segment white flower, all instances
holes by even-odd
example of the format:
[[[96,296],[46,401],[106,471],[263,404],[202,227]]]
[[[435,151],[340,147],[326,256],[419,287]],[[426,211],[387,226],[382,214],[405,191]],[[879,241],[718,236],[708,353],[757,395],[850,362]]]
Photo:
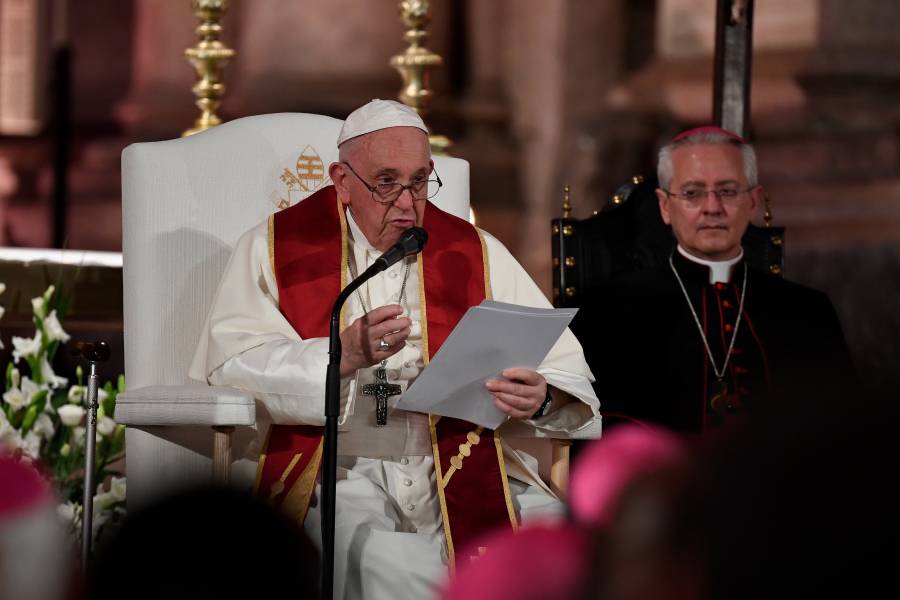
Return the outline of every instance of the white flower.
[[[77,426],[73,428],[73,440],[77,448],[78,447],[84,446],[85,439],[86,435],[86,428],[81,426]],[[81,409],[82,411],[85,409]]]
[[[31,299],[32,306],[34,314],[42,320],[46,315],[46,310],[43,296],[39,296]]]
[[[75,427],[79,425],[86,412],[82,406],[68,404],[62,406],[58,409],[58,413],[63,424],[71,427]],[[83,428],[77,428],[82,430],[81,435],[84,436]],[[78,435],[78,431],[76,428],[76,439]]]
[[[98,420],[97,425],[97,431],[102,435],[108,437],[114,433],[116,425],[115,421],[111,417],[104,416]]]
[[[0,282],[0,295],[1,295],[5,292],[6,288],[6,287],[5,283]]]
[[[57,514],[64,523],[65,524],[71,526],[78,522],[80,516],[81,510],[80,504],[70,501],[66,502],[68,503],[57,505]]]
[[[42,413],[35,422],[32,431],[48,440],[51,439],[55,432],[55,427],[51,418],[46,413]]]
[[[39,457],[42,438],[33,431],[29,431],[21,441],[19,446],[27,456],[33,459],[37,459]]]
[[[116,502],[123,502],[126,498],[126,493],[127,489],[125,477],[117,478],[119,477],[112,477],[109,492],[112,495]]]
[[[87,404],[87,386],[72,385],[69,389],[68,396],[68,402],[72,404]],[[109,395],[106,391],[98,387],[98,398],[97,396],[98,403],[102,404]]]
[[[21,443],[21,438],[18,430],[9,423],[3,411],[0,411],[0,448],[4,447],[12,450],[18,448]]]
[[[72,404],[81,404],[84,400],[86,396],[86,386],[73,385],[69,388],[68,395],[68,402]]]
[[[69,381],[65,378],[56,375],[45,356],[41,357],[41,374],[44,381],[52,388],[57,388],[66,386]]]
[[[13,360],[17,363],[23,357],[37,356],[40,352],[41,348],[41,333],[37,331],[33,339],[25,338],[14,336],[12,340],[14,348],[13,353]]]
[[[69,341],[70,337],[63,329],[58,319],[55,308],[44,320],[44,331],[50,341],[54,341],[58,340],[62,342]]]
[[[21,409],[25,404],[26,400],[22,392],[19,388],[14,387],[3,394],[3,400],[17,411]]]
[[[2,306],[0,306],[0,317],[1,319],[5,312],[5,308]],[[1,345],[0,345],[1,348],[3,346]]]
[[[42,384],[38,384],[34,382],[26,376],[21,379],[21,390],[25,398],[26,403],[30,404],[33,400],[35,395],[43,390],[47,389],[47,386]],[[49,394],[48,393],[46,404],[49,404]]]
[[[109,491],[95,495],[94,500],[95,511],[97,509],[104,511],[110,508],[116,503],[123,502],[126,498],[126,478],[121,478],[113,477],[111,483]]]

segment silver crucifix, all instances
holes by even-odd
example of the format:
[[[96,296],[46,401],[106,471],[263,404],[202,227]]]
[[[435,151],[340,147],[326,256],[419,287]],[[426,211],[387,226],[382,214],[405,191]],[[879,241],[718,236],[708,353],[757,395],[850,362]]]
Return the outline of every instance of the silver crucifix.
[[[388,384],[387,379],[386,361],[382,361],[379,367],[374,370],[376,382],[372,384],[366,384],[362,386],[362,395],[367,396],[374,396],[376,401],[376,426],[385,426],[387,423],[387,400],[392,396],[401,394],[401,386],[396,384]]]

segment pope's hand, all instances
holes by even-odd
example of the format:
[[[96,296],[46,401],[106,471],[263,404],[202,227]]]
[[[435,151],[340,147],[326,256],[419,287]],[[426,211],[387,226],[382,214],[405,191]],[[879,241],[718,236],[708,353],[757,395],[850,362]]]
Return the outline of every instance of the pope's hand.
[[[495,404],[500,410],[511,417],[527,419],[536,413],[545,400],[547,391],[547,383],[542,375],[533,370],[525,368],[509,368],[500,373],[509,381],[498,379],[489,379],[485,385],[494,397]]]
[[[408,317],[400,317],[403,308],[397,303],[376,308],[355,321],[340,334],[342,349],[340,368],[340,377],[348,377],[358,369],[368,367],[388,358],[403,348],[404,344],[410,333],[411,321]]]

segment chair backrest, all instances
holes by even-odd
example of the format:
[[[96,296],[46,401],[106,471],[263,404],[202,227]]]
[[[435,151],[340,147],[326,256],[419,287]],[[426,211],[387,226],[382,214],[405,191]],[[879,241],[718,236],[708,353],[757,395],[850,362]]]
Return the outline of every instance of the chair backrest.
[[[555,305],[562,307],[581,307],[581,299],[625,273],[656,267],[665,263],[674,247],[674,240],[670,228],[662,220],[654,190],[657,186],[655,177],[636,176],[617,190],[603,210],[589,218],[581,220],[569,218],[552,220],[553,299]],[[783,276],[785,227],[759,227],[751,224],[741,240],[748,265]]]
[[[227,260],[240,235],[278,209],[292,205],[329,183],[327,167],[338,158],[335,144],[342,121],[321,115],[284,113],[242,118],[187,138],[158,142],[132,144],[122,153],[123,192],[124,332],[126,378],[130,387],[188,383],[187,371],[205,318]],[[469,166],[465,160],[435,156],[436,167],[445,185],[434,201],[439,208],[463,218],[469,218]]]

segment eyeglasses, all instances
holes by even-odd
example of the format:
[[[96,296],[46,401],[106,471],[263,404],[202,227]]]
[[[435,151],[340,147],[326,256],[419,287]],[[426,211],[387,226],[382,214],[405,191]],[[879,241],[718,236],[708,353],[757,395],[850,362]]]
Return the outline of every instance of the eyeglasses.
[[[742,195],[756,188],[758,186],[751,186],[745,189],[739,189],[731,187],[727,187],[710,190],[703,188],[687,188],[677,192],[673,192],[663,189],[662,191],[670,197],[674,197],[678,198],[686,205],[693,208],[697,207],[707,198],[709,194],[713,194],[719,201],[726,205],[735,205]]]
[[[396,181],[379,183],[372,185],[365,181],[352,167],[348,162],[342,161],[372,194],[373,200],[383,204],[390,204],[396,201],[405,190],[409,192],[411,197],[415,201],[423,201],[433,197],[437,194],[442,186],[442,182],[435,170],[431,171],[437,179],[427,179],[423,176],[415,178],[410,184],[404,185]]]

